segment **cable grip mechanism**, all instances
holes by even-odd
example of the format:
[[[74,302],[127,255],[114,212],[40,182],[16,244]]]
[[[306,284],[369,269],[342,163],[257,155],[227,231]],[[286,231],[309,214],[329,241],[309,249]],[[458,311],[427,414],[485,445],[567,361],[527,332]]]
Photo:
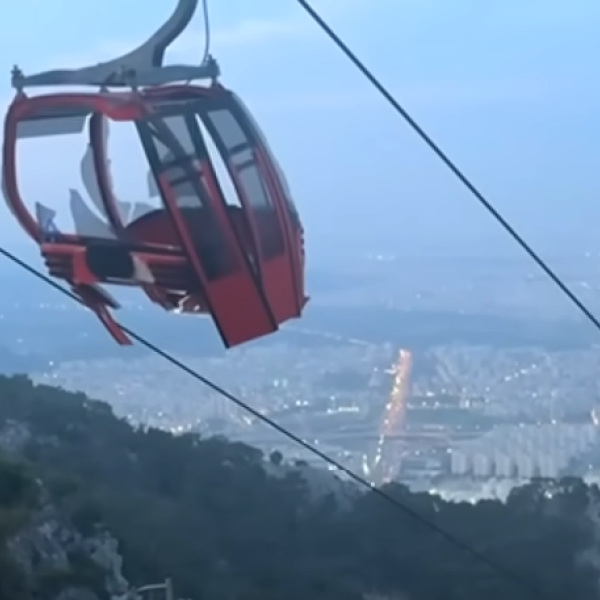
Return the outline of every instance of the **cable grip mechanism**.
[[[11,72],[11,84],[18,94],[28,87],[79,86],[90,86],[104,88],[127,88],[160,86],[175,82],[206,79],[215,80],[219,77],[220,71],[216,60],[210,54],[205,61],[198,65],[177,64],[173,65],[164,65],[165,53],[169,46],[180,36],[190,23],[197,9],[199,0],[178,0],[178,4],[170,17],[148,40],[132,51],[118,58],[83,68],[50,70],[27,76],[16,65]]]

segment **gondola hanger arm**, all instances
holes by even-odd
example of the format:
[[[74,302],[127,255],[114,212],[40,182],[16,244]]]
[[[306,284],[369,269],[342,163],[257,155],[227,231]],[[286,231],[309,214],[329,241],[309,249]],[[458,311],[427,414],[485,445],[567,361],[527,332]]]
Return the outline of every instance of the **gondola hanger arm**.
[[[50,70],[31,75],[25,75],[18,67],[14,67],[12,73],[12,86],[20,93],[27,87],[62,86],[90,86],[107,88],[144,87],[164,85],[179,81],[209,79],[215,81],[220,74],[219,67],[215,59],[209,55],[202,64],[194,65],[177,64],[173,65],[164,65],[165,51],[183,32],[191,21],[197,9],[199,0],[178,0],[178,4],[170,17],[148,40],[132,51],[118,58],[83,68]]]

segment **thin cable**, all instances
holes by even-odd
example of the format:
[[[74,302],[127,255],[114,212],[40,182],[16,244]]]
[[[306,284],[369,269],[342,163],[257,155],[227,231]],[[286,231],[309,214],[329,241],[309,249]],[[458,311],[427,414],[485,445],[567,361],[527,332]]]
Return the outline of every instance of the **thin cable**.
[[[204,33],[205,39],[203,57],[201,64],[205,64],[210,59],[211,37],[210,15],[209,13],[208,0],[202,0],[202,5],[204,25]]]
[[[317,457],[336,468],[361,486],[366,488],[423,525],[439,535],[450,543],[525,591],[540,600],[548,600],[548,596],[543,593],[534,583],[491,559],[456,536],[397,499],[371,484],[365,479],[355,472],[249,405],[224,388],[199,373],[158,346],[147,340],[127,327],[117,323],[121,330],[141,345],[223,397]],[[77,296],[6,249],[0,246],[0,254],[32,275],[80,304],[85,306]]]
[[[522,249],[591,323],[600,331],[600,321],[531,246],[502,215],[494,206],[475,186],[470,180],[442,150],[370,70],[366,66],[306,0],[296,0],[301,6],[353,64],[387,101],[392,107],[409,125],[481,204]]]

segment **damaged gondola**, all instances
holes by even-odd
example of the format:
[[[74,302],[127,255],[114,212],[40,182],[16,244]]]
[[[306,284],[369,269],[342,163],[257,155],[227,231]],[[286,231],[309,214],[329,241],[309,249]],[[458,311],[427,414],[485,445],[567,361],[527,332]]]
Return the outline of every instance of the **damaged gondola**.
[[[235,346],[277,331],[281,323],[301,316],[307,301],[304,289],[304,245],[302,224],[282,170],[254,118],[237,95],[219,83],[219,67],[210,55],[200,66],[163,65],[165,50],[189,23],[197,7],[197,0],[180,0],[172,16],[146,43],[122,58],[77,70],[50,71],[26,77],[15,67],[11,81],[17,92],[5,118],[2,165],[3,191],[12,213],[26,233],[38,244],[51,276],[65,281],[81,301],[94,312],[119,344],[131,343],[110,312],[120,306],[102,284],[139,287],[150,300],[168,311],[210,315],[226,347]],[[91,233],[60,231],[55,222],[56,210],[45,201],[37,203],[35,211],[28,210],[19,190],[18,143],[24,138],[78,134],[86,130],[89,138],[88,152],[82,163],[82,174],[89,195],[106,223]],[[132,122],[148,163],[151,184],[149,194],[159,198],[159,209],[125,215],[113,190],[106,142],[109,122]],[[81,220],[87,208],[79,193],[71,191],[71,209],[75,223]],[[214,167],[217,160],[223,164],[235,191],[234,201],[223,192],[222,174]],[[24,90],[35,87],[58,88],[55,93],[29,96]],[[92,87],[94,92],[62,91],[69,87]]]

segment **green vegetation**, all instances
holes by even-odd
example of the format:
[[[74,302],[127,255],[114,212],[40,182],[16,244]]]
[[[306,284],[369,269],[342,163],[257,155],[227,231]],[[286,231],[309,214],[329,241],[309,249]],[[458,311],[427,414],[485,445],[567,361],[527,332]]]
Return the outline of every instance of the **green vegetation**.
[[[20,528],[39,501],[35,477],[43,481],[52,498],[83,532],[93,533],[101,522],[121,541],[125,574],[134,586],[173,577],[178,595],[196,600],[358,600],[366,595],[421,600],[518,600],[534,597],[523,586],[535,587],[549,598],[591,599],[597,592],[597,576],[584,559],[597,538],[589,516],[592,504],[600,501],[599,491],[574,478],[556,482],[541,479],[514,491],[507,502],[448,503],[433,495],[410,493],[403,485],[389,485],[386,491],[414,511],[458,537],[526,582],[520,589],[505,576],[476,561],[425,526],[370,491],[357,497],[349,507],[340,507],[332,494],[316,500],[297,471],[290,470],[286,476],[268,476],[261,452],[242,444],[190,435],[176,436],[154,429],[135,428],[114,417],[108,405],[53,388],[33,385],[26,377],[0,378],[0,427],[13,433],[0,434],[0,441],[11,439],[23,462],[0,461],[0,548]],[[22,578],[9,553],[0,550],[0,600],[24,599]],[[60,575],[46,574],[45,585],[50,592]],[[285,469],[281,456],[273,456],[269,467]],[[82,559],[77,568],[85,572],[90,566]],[[23,434],[23,423],[31,434]]]
[[[17,462],[0,459],[0,600],[16,600],[24,597],[27,588],[24,576],[17,567],[6,545],[6,541],[16,534],[27,522],[31,512],[38,503],[38,487],[31,475],[23,465]]]

